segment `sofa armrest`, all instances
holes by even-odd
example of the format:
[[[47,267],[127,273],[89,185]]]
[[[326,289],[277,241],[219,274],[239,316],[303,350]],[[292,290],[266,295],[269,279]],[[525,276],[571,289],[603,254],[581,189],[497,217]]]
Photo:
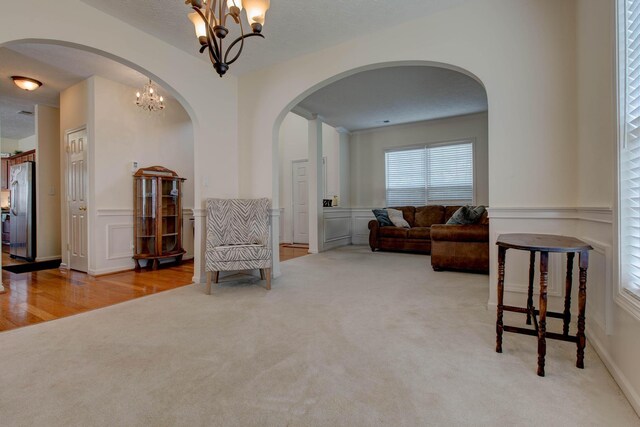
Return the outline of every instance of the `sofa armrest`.
[[[430,236],[432,241],[448,241],[471,242],[489,242],[489,226],[480,224],[466,225],[440,224],[433,224],[431,228]]]
[[[375,251],[378,245],[378,238],[379,230],[380,226],[378,221],[376,220],[371,220],[368,224],[368,229],[370,230],[369,237],[369,244],[372,251]]]

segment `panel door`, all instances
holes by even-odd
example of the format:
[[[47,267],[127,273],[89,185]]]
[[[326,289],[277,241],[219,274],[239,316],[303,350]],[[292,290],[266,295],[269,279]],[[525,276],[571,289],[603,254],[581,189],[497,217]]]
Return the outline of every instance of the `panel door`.
[[[69,230],[69,268],[84,272],[88,272],[88,242],[87,201],[88,178],[87,167],[87,138],[86,129],[67,135],[67,154],[68,158],[67,179],[68,222]]]
[[[293,162],[293,237],[294,243],[298,243],[309,244],[309,222],[308,199],[308,161]]]

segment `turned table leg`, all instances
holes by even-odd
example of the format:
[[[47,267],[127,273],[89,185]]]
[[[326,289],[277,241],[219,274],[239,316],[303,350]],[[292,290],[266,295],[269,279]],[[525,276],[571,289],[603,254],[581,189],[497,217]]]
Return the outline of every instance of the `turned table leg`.
[[[538,333],[538,366],[537,373],[540,377],[545,375],[544,367],[545,369],[546,343],[546,323],[547,301],[548,269],[548,262],[549,252],[541,252],[540,257],[540,285],[539,310]]]
[[[567,255],[567,266],[565,288],[565,296],[563,318],[563,335],[568,336],[569,332],[569,327],[571,319],[571,298],[573,273],[573,269],[574,253],[570,251]]]
[[[496,341],[496,352],[502,353],[503,318],[504,283],[505,267],[505,262],[506,248],[499,246],[498,249],[498,273],[497,296],[497,310],[496,333],[497,334]]]
[[[588,250],[579,253],[579,291],[578,296],[579,300],[578,325],[578,329],[576,337],[577,339],[577,360],[576,367],[583,369],[584,367],[584,349],[586,345],[585,328],[586,293],[586,285],[589,256]]]
[[[526,324],[531,326],[531,319],[533,308],[533,290],[535,270],[535,258],[536,254],[535,251],[531,251],[530,254],[529,279],[528,291],[527,306],[527,311]]]

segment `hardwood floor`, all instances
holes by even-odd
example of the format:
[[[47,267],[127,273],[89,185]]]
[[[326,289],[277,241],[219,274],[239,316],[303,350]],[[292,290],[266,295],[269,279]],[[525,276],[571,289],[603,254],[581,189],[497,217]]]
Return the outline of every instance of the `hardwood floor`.
[[[138,273],[131,271],[97,277],[93,277],[83,273],[57,269],[18,274],[2,271],[3,284],[7,292],[0,294],[0,331],[7,330],[68,316],[179,287],[192,283],[193,269],[193,262],[185,262],[180,266],[160,269],[156,271],[146,271]]]
[[[15,259],[11,258],[8,252],[3,251],[2,254],[2,266],[8,266],[28,263],[27,261],[19,259]]]
[[[138,273],[131,271],[96,277],[79,272],[56,269],[18,274],[2,271],[2,278],[6,292],[0,295],[0,331],[8,330],[72,315],[115,304],[144,296],[190,284],[193,276],[193,262],[185,262],[181,266],[161,269],[157,271],[145,271]],[[308,255],[308,247],[288,247],[280,245],[280,260],[284,261]],[[10,259],[7,254],[3,253],[3,265],[21,263]]]
[[[308,246],[304,247],[292,247],[285,244],[280,244],[280,261],[283,262],[292,259],[308,255]]]

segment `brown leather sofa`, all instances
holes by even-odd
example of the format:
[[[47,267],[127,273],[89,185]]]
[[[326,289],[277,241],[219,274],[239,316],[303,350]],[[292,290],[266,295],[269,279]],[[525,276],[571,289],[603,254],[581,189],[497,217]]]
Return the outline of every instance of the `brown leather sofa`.
[[[370,221],[368,227],[370,231],[369,242],[372,251],[378,250],[411,252],[416,253],[431,254],[432,267],[437,271],[442,270],[455,270],[485,273],[489,271],[489,230],[487,213],[485,212],[477,224],[469,225],[446,225],[446,223],[461,206],[454,206],[428,205],[419,207],[407,206],[394,208],[402,211],[404,219],[410,224],[411,228],[407,229],[393,226],[380,226],[377,220]]]
[[[434,224],[431,228],[431,261],[432,267],[435,271],[448,270],[453,270],[489,274],[489,223],[486,211],[477,224],[463,225]]]

